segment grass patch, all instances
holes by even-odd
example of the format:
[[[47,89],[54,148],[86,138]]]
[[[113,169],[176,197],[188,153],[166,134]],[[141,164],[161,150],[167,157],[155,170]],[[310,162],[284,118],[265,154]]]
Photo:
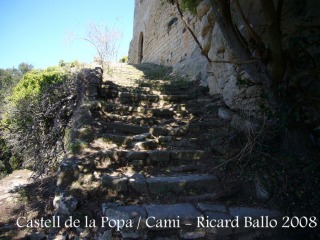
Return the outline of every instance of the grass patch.
[[[133,66],[144,73],[144,77],[145,79],[154,80],[169,80],[170,78],[170,74],[172,71],[172,67],[168,67],[161,65],[152,64],[148,63],[144,63],[146,64],[138,64]]]

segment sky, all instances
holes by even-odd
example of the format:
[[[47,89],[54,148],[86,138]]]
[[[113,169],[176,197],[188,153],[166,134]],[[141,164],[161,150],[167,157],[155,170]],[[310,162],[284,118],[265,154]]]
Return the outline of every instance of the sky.
[[[36,68],[44,68],[57,65],[61,59],[67,62],[77,60],[84,62],[90,63],[97,54],[95,48],[87,42],[83,40],[77,40],[70,41],[70,33],[77,37],[85,36],[87,26],[91,23],[99,25],[106,25],[110,28],[117,28],[122,34],[118,55],[118,59],[128,54],[129,45],[133,35],[134,0],[0,0],[0,68],[6,68],[17,67],[22,62],[26,62],[33,65]]]

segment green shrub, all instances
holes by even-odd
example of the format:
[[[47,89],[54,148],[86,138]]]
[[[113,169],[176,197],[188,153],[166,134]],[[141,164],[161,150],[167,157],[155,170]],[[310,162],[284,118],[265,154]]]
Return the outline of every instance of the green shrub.
[[[0,135],[0,179],[4,176],[12,172],[12,167],[9,162],[11,157],[11,153],[9,148],[3,138]]]
[[[69,64],[63,67],[52,67],[42,70],[34,70],[25,74],[21,80],[13,89],[11,95],[7,97],[6,103],[3,107],[3,112],[0,126],[3,131],[3,137],[5,141],[10,147],[12,154],[10,160],[5,160],[12,169],[18,168],[22,165],[31,167],[40,174],[46,171],[46,168],[52,167],[59,158],[63,152],[63,147],[61,143],[64,135],[64,131],[70,118],[71,118],[77,97],[77,89],[76,84],[77,78],[71,76],[71,72]]]
[[[128,56],[126,56],[122,57],[119,61],[121,63],[127,63],[128,61]]]
[[[182,10],[186,11],[186,10],[190,11],[193,15],[196,15],[196,11],[197,7],[202,0],[182,0],[181,2],[181,6]],[[174,4],[174,0],[164,0],[172,4]]]
[[[60,60],[58,64],[61,68],[62,67],[66,66],[66,62],[64,60]]]
[[[37,96],[44,91],[50,86],[57,83],[61,82],[65,80],[67,76],[66,72],[63,68],[59,67],[50,67],[44,70],[33,70],[25,74],[21,80],[13,89],[12,94],[9,99],[11,101],[15,103],[19,102],[19,100],[29,98],[33,98]]]
[[[196,11],[197,7],[201,1],[202,0],[182,0],[182,9],[185,10],[189,10],[194,16],[196,13]]]
[[[77,67],[81,65],[79,61],[78,60],[74,60],[74,61],[70,63],[70,67]]]
[[[15,170],[19,169],[21,167],[22,163],[22,159],[19,157],[14,155],[9,159],[9,163],[12,169]]]

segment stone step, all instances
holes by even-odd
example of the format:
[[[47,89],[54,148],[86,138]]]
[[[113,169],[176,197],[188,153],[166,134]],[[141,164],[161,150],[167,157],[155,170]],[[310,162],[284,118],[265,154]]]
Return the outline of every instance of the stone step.
[[[205,131],[212,128],[219,128],[224,126],[223,124],[219,122],[205,121],[203,122],[193,122],[186,124],[184,124],[180,126],[168,128],[169,133],[167,134],[177,136],[181,136],[187,133],[198,133],[202,131]]]
[[[187,95],[163,95],[159,94],[159,95],[150,94],[138,93],[126,92],[122,92],[114,90],[109,90],[106,94],[112,98],[129,99],[132,101],[142,101],[157,102],[161,100],[162,101],[171,101],[169,102],[185,100],[189,99],[189,96]]]
[[[128,115],[136,114],[132,116],[141,116],[146,117],[146,116],[150,117],[167,118],[172,118],[175,114],[175,112],[171,110],[167,109],[146,108],[144,107],[136,107],[120,105],[104,103],[101,103],[101,110],[105,112],[112,112],[113,114]]]
[[[150,84],[146,84],[149,86],[138,86],[140,87],[134,86],[136,87],[128,86],[122,86],[115,84],[111,82],[106,82],[104,83],[103,83],[100,89],[100,94],[101,92],[102,96],[110,95],[111,91],[125,92],[142,94],[163,95],[177,95],[184,94],[185,92],[188,88],[188,86],[173,86],[167,83],[166,83],[160,87],[155,85],[153,81],[152,85],[153,86],[149,88]]]
[[[133,116],[125,116],[117,114],[107,113],[103,116],[98,115],[98,119],[96,120],[101,120],[102,116],[103,117],[110,121],[121,121],[125,123],[129,123],[142,126],[148,126],[164,124],[168,124],[173,122],[175,120],[173,119],[165,119],[165,120],[153,117]]]
[[[177,166],[182,162],[185,164],[190,164],[193,162],[201,163],[200,162],[208,159],[209,153],[205,151],[197,150],[193,151],[189,150],[151,150],[143,151],[127,150],[123,149],[121,150],[103,150],[95,152],[92,152],[84,158],[78,159],[77,161],[73,160],[72,162],[76,164],[74,168],[83,173],[87,173],[97,171],[103,171],[107,170],[112,164],[113,168],[127,166],[138,167],[163,165],[167,167],[162,170],[177,171],[172,167]]]
[[[134,144],[133,148],[138,151],[146,150],[150,150],[157,149],[159,147],[159,143],[157,139],[149,139],[147,140],[141,141]]]
[[[103,186],[110,188],[115,191],[120,192],[126,192],[130,190],[138,193],[142,193],[156,195],[170,194],[175,193],[175,194],[182,193],[187,196],[189,192],[194,193],[194,191],[203,193],[204,192],[210,192],[215,184],[218,184],[219,180],[217,177],[210,175],[205,175],[193,174],[183,175],[161,176],[152,176],[146,177],[142,174],[135,173],[131,176],[116,176],[104,175],[102,178],[102,182]]]
[[[172,166],[169,168],[170,172],[178,173],[187,172],[201,172],[205,170],[206,169],[206,165],[204,164],[189,164],[183,165],[184,164],[177,166]]]
[[[169,135],[180,136],[186,133],[191,132],[197,132],[208,129],[213,128],[218,128],[224,126],[220,123],[206,122],[186,123],[186,120],[182,119],[183,120],[173,119],[164,119],[153,117],[134,116],[109,113],[107,112],[102,116],[99,114],[95,117],[97,121],[101,121],[102,117],[107,121],[113,121],[126,123],[135,125],[146,126],[151,126],[156,125],[167,126],[168,132]],[[180,124],[174,124],[178,122]]]
[[[150,88],[131,89],[125,88],[119,88],[113,89],[115,88],[103,88],[101,89],[102,93],[102,97],[103,96],[110,98],[128,98],[133,100],[146,101],[151,101],[156,102],[161,100],[166,101],[175,101],[188,100],[191,98],[187,95],[181,94],[163,94],[162,95],[160,91],[152,91]],[[150,89],[150,91],[147,91],[147,89]]]
[[[131,136],[127,136],[114,134],[104,134],[100,137],[102,137],[104,141],[108,142],[112,142],[122,146],[125,145],[125,146],[130,145],[132,144],[132,140],[133,141]]]
[[[148,204],[140,206],[136,205],[119,206],[114,203],[104,203],[101,208],[103,220],[106,228],[110,222],[110,229],[113,223],[117,223],[111,231],[120,233],[123,239],[153,239],[154,234],[169,233],[171,237],[163,239],[281,239],[280,224],[275,228],[265,227],[261,227],[261,223],[265,225],[267,221],[273,219],[273,223],[281,220],[282,215],[279,211],[268,209],[241,207],[228,207],[221,205],[203,203],[193,204],[188,203],[164,204]],[[260,225],[258,231],[252,224],[258,222]],[[251,227],[247,226],[251,224]]]
[[[110,131],[111,130],[114,132],[128,133],[131,134],[138,134],[149,133],[155,136],[167,135],[168,133],[168,131],[163,127],[149,127],[137,125],[127,124],[119,122],[105,122],[103,126],[99,129],[101,129],[100,131],[106,130]]]
[[[150,94],[160,94],[160,92],[158,91],[153,90],[151,87],[136,87],[122,86],[115,84],[112,82],[104,82],[101,87],[100,90],[102,94],[106,93],[110,93],[110,91],[127,92],[135,93]]]
[[[182,159],[189,160],[191,159],[200,160],[197,158],[204,159],[207,154],[195,151],[199,148],[196,146],[197,139],[192,138],[192,139],[183,138],[182,142],[180,137],[176,138],[175,136],[154,136],[148,132],[143,134],[133,135],[128,135],[112,133],[100,133],[95,134],[95,139],[102,139],[106,143],[113,143],[120,147],[120,146],[137,151],[146,150],[153,150],[158,148],[162,151],[168,150],[172,156],[171,159],[176,160],[180,160]],[[179,153],[176,153],[176,150],[171,149],[179,149]],[[109,131],[113,132],[114,128]],[[202,154],[204,156],[198,156]],[[100,132],[101,129],[97,130]],[[94,140],[91,141],[94,142]]]
[[[121,159],[125,162],[132,160],[144,160],[151,164],[163,162],[163,163],[171,161],[171,163],[175,161],[186,161],[188,162],[193,161],[197,161],[205,159],[208,157],[209,153],[205,151],[199,150],[153,150],[140,152],[140,151],[125,150],[121,151],[106,150],[100,153],[116,161]]]

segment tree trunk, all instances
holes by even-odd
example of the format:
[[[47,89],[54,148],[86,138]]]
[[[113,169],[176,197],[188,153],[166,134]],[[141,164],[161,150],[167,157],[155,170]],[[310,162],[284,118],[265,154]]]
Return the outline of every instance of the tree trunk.
[[[280,5],[277,12],[271,0],[259,0],[262,6],[262,10],[267,23],[267,36],[264,40],[269,47],[270,57],[267,62],[253,62],[242,65],[243,69],[247,72],[255,83],[260,83],[265,91],[268,102],[273,112],[280,121],[280,125],[284,126],[288,126],[282,135],[283,141],[282,145],[284,150],[301,155],[305,154],[311,150],[313,145],[311,135],[308,130],[306,123],[301,121],[296,121],[293,113],[290,113],[296,103],[294,97],[296,93],[288,93],[280,95],[279,90],[283,80],[289,79],[289,72],[285,73],[286,70],[281,41],[281,35],[279,17]],[[248,47],[248,43],[243,37],[237,28],[233,20],[230,8],[230,0],[211,0],[211,5],[216,15],[216,20],[226,41],[239,61],[248,62],[253,59],[252,55]],[[289,120],[290,124],[282,117],[289,113]]]

